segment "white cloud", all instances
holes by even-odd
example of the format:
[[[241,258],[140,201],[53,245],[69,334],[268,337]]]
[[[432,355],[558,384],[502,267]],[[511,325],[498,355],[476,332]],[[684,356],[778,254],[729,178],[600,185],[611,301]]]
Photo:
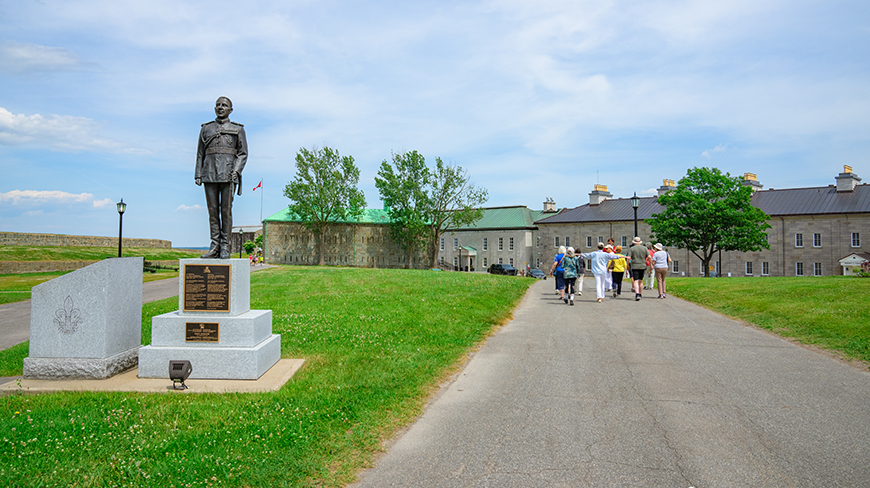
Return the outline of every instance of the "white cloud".
[[[13,190],[5,193],[0,193],[0,202],[9,202],[13,205],[32,205],[55,204],[84,203],[93,201],[94,195],[89,193],[73,194],[61,191]],[[94,206],[98,206],[95,201]]]
[[[198,211],[205,210],[205,207],[204,207],[200,205],[196,204],[192,206],[188,206],[181,204],[176,210],[176,212],[183,212]]]
[[[76,54],[62,48],[10,41],[0,42],[0,71],[10,73],[25,73],[53,71],[78,71],[93,65],[83,63]]]
[[[706,150],[700,155],[708,159],[712,159],[712,153],[723,152],[727,150],[727,146],[726,145],[722,145],[720,144],[713,148],[713,149]]]
[[[0,144],[12,146],[23,145],[34,145],[45,146],[56,151],[73,151],[84,150],[144,154],[144,150],[126,147],[122,143],[101,137],[97,134],[102,126],[91,119],[83,117],[56,115],[43,116],[39,114],[30,115],[14,114],[0,106]]]
[[[101,208],[113,205],[116,203],[111,200],[112,199],[105,198],[107,199],[99,200],[100,201],[94,200],[92,205],[96,208]]]

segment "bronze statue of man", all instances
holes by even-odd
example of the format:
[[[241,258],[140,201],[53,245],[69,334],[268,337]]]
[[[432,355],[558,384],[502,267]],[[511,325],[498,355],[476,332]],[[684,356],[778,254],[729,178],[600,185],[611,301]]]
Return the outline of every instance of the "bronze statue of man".
[[[243,125],[229,120],[229,115],[233,110],[231,100],[226,97],[218,97],[215,107],[216,120],[202,124],[197,147],[195,174],[195,183],[199,186],[205,184],[206,201],[209,215],[210,233],[211,238],[209,251],[200,257],[226,259],[230,258],[229,245],[229,238],[232,228],[232,204],[234,191],[238,186],[238,195],[241,195],[241,173],[247,161],[247,148],[246,137]]]

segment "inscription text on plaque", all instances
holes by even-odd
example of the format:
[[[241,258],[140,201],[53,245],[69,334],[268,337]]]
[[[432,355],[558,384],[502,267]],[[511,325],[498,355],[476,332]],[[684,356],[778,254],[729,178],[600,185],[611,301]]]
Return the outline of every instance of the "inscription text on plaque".
[[[203,323],[187,322],[185,325],[185,342],[219,342],[219,323]]]
[[[183,311],[190,312],[230,312],[230,265],[211,264],[207,265],[191,265],[184,266]]]

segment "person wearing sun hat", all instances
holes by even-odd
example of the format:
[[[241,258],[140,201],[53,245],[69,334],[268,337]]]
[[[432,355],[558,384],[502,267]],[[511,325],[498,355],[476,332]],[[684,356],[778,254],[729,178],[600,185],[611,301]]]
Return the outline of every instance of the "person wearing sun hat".
[[[632,286],[635,295],[636,302],[642,298],[642,291],[643,277],[646,270],[648,254],[646,249],[642,244],[642,240],[636,236],[633,240],[628,253],[630,263],[629,268],[631,274]]]
[[[672,260],[668,253],[663,248],[662,243],[656,243],[654,247],[656,251],[653,255],[652,260],[655,273],[657,286],[659,294],[658,298],[662,299],[666,298],[666,293],[665,280],[669,270],[669,266]]]

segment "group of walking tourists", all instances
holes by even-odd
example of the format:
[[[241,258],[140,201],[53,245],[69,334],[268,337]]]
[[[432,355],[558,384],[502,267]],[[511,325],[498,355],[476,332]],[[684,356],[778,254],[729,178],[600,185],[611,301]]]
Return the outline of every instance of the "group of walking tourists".
[[[641,300],[644,289],[652,289],[654,277],[659,299],[667,298],[665,283],[672,259],[660,243],[653,245],[649,243],[645,247],[640,237],[635,237],[626,254],[622,254],[623,250],[622,246],[614,246],[612,237],[606,245],[599,241],[596,251],[587,253],[576,253],[573,247],[560,246],[550,271],[551,275],[555,277],[557,293],[565,303],[574,306],[575,295],[582,296],[583,280],[585,273],[587,259],[595,281],[597,303],[602,302],[607,292],[612,292],[614,298],[621,296],[623,280],[626,272],[630,272],[635,301]]]

